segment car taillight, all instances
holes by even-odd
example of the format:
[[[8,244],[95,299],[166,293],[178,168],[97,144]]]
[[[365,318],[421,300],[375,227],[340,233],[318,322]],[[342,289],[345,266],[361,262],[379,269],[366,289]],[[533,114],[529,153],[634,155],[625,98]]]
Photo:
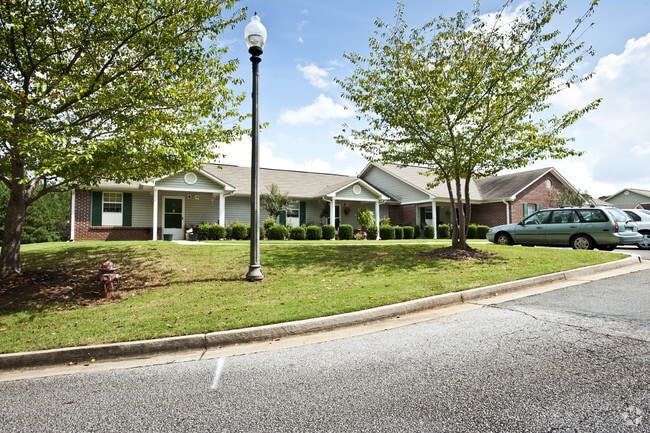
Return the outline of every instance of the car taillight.
[[[615,221],[614,224],[614,233],[618,233],[619,231],[619,225],[617,221]]]

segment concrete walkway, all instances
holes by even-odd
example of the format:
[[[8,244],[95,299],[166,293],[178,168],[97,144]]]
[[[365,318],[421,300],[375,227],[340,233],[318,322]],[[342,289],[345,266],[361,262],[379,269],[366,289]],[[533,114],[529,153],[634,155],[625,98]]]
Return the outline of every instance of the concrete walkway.
[[[30,377],[77,373],[83,371],[91,371],[214,358],[315,343],[380,331],[410,324],[535,294],[622,274],[650,269],[650,262],[634,255],[624,260],[474,289],[441,295],[365,310],[338,315],[243,329],[160,339],[9,354],[0,354],[0,381],[13,380]]]

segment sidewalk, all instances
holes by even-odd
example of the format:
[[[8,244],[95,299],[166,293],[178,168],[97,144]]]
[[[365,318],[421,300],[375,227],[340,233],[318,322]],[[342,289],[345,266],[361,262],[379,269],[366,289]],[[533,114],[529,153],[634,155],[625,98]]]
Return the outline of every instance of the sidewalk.
[[[160,339],[9,354],[0,354],[0,381],[54,374],[70,374],[82,371],[96,371],[101,369],[118,368],[213,358],[312,343],[380,331],[483,306],[622,274],[650,269],[650,261],[644,261],[638,256],[632,255],[626,259],[614,262],[453,293],[449,293],[401,303],[338,315],[243,329]]]

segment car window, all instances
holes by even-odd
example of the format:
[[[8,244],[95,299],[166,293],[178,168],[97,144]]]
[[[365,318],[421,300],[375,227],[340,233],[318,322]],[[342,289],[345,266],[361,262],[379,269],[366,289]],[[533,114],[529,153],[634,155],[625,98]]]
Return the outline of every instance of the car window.
[[[572,223],[579,222],[579,218],[577,214],[576,214],[574,210],[557,210],[552,212],[552,216],[550,222],[551,224]]]
[[[543,224],[547,221],[550,214],[550,212],[548,211],[539,211],[523,220],[523,224],[525,225],[538,224]]]
[[[620,210],[615,208],[609,208],[605,210],[613,217],[615,221],[622,222],[626,222],[630,220],[630,218],[627,214]]]
[[[635,213],[630,211],[624,211],[632,220],[637,221],[641,221],[641,217]]]
[[[584,222],[608,222],[609,220],[606,214],[600,209],[581,209],[577,211],[578,213]]]

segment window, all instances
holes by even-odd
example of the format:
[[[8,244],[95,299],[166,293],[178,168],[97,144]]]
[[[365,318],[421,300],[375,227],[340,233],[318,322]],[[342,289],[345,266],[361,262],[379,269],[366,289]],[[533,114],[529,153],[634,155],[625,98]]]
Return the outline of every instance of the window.
[[[542,211],[532,215],[524,220],[524,225],[539,224],[543,224],[547,223],[550,212],[548,211]]]
[[[103,192],[102,217],[102,225],[121,226],[123,221],[122,214],[122,193],[118,192]]]
[[[523,206],[524,217],[531,215],[537,211],[541,209],[541,205],[537,204],[532,204],[524,203]]]

